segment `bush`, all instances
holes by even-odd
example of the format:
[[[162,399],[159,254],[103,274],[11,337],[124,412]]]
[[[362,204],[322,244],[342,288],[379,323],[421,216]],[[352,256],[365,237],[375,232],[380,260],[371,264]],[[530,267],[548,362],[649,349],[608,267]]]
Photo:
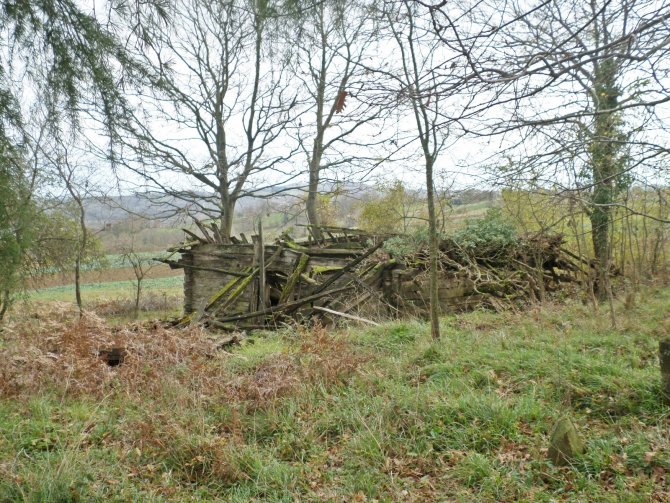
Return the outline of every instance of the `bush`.
[[[464,228],[454,233],[453,240],[463,249],[470,250],[481,249],[482,247],[500,249],[510,248],[518,243],[518,236],[515,227],[510,223],[505,220],[500,209],[496,208],[491,208],[487,212],[484,218],[476,220],[469,220]]]
[[[469,256],[482,256],[491,257],[508,252],[518,244],[519,240],[515,227],[504,219],[502,212],[497,208],[490,208],[482,219],[469,220],[463,228],[450,235],[440,234],[439,239],[452,247],[460,250]],[[384,249],[394,257],[399,258],[404,258],[428,248],[429,240],[428,227],[422,227],[408,234],[391,238],[384,245]]]

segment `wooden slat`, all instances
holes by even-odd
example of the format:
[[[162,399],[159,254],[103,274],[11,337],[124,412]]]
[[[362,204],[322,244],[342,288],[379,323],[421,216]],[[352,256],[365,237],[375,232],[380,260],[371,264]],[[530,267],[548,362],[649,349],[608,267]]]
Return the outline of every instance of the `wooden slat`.
[[[353,320],[369,324],[376,326],[379,326],[379,324],[371,320],[353,315],[337,311],[323,307],[315,306],[312,309],[316,311],[322,312]]]

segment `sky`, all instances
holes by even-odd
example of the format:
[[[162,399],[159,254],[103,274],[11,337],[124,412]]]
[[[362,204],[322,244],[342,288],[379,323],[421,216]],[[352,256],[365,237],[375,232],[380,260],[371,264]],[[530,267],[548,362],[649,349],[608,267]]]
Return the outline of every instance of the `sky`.
[[[502,179],[492,174],[491,168],[511,161],[518,162],[547,148],[544,140],[567,133],[570,125],[543,129],[542,134],[527,138],[528,129],[511,130],[504,134],[479,136],[471,133],[486,123],[504,128],[519,116],[541,118],[584,105],[583,89],[563,81],[521,104],[499,105],[482,110],[475,118],[440,128],[439,135],[445,137],[445,145],[435,164],[443,187],[456,189],[495,187]],[[415,121],[407,96],[398,79],[402,76],[400,49],[388,33],[386,38],[369,46],[364,58],[363,85],[357,84],[357,96],[351,94],[339,120],[350,117],[364,101],[375,99],[386,105],[395,101],[396,106],[383,121],[379,120],[359,129],[353,144],[343,147],[342,156],[384,158],[398,147],[403,146],[374,170],[358,169],[355,175],[341,166],[326,175],[331,179],[351,178],[355,182],[373,183],[377,180],[401,179],[411,189],[425,186],[421,153]],[[180,117],[172,107],[156,100],[149,88],[130,98],[148,113],[142,120],[152,133],[171,146],[177,146],[196,169],[210,161],[206,145],[198,139],[188,115]],[[116,193],[141,192],[146,184],[136,175],[120,168],[113,172],[102,156],[107,141],[98,134],[92,121],[83,120],[87,142],[77,145],[77,161],[85,167],[90,187],[99,185]],[[206,95],[206,79],[199,81],[191,60],[180,51],[187,46],[216,53],[215,39],[211,32],[197,44],[183,19],[165,39],[177,45],[179,55],[164,47],[160,56],[171,62],[178,86],[189,89],[191,96]],[[421,67],[423,83],[436,79],[429,87],[444,85],[450,78],[448,63],[454,59],[455,53],[432,39],[430,20],[424,14],[418,21],[424,31],[417,49],[426,64]],[[239,121],[244,103],[250,92],[251,63],[248,38],[240,40],[245,47],[240,63],[231,79],[231,88],[241,91],[226,99],[226,103],[235,112],[226,120],[228,138],[241,139],[245,135]],[[292,46],[290,38],[275,45],[272,57],[266,63],[267,76],[285,72],[275,81],[286,88],[285,92],[301,100],[314,89],[302,88],[293,71],[307,72],[305,61],[286,67],[281,55]],[[655,107],[657,121],[648,123],[633,114],[626,115],[626,126],[640,130],[637,135],[667,146],[667,133],[663,128],[670,119],[670,109],[666,103]],[[306,105],[297,105],[295,110],[302,112],[297,124],[292,124],[284,137],[269,149],[276,155],[285,155],[296,146],[297,130],[305,138],[309,138],[313,116]],[[439,97],[444,115],[453,115],[471,96],[440,97],[440,93],[427,91],[424,100],[436,102]],[[197,187],[192,178],[162,170],[158,176],[161,183],[184,189]],[[304,153],[299,152],[283,165],[282,170],[293,172],[307,165]],[[570,183],[570,176],[548,168],[546,182]],[[645,67],[639,66],[627,74],[626,85],[639,80],[644,76]],[[106,2],[96,0],[87,7],[104,17]],[[486,92],[475,96],[469,106],[482,106],[491,95]],[[286,176],[266,173],[264,183],[282,183]],[[663,171],[656,170],[647,173],[647,179],[661,182]],[[650,8],[666,10],[666,1],[645,2]],[[196,18],[198,26],[211,27],[211,17]],[[307,178],[304,174],[283,183],[304,184]],[[138,54],[154,62],[157,58],[145,48]],[[193,5],[185,1],[179,13],[193,12]],[[379,148],[367,149],[360,144],[381,141]],[[340,69],[345,62],[340,51],[336,69]],[[30,105],[30,91],[24,93],[27,109]],[[669,76],[660,72],[660,83],[665,84]],[[493,8],[504,4],[490,0],[489,5]],[[271,83],[269,77],[260,83],[263,88]],[[397,20],[401,26],[403,19],[399,10]],[[294,39],[294,45],[298,47],[303,39]],[[430,72],[436,68],[441,72],[436,76]],[[332,86],[337,89],[337,79],[333,79]],[[201,114],[205,107],[194,107]],[[467,128],[469,133],[465,135],[460,126]],[[473,48],[483,51],[484,44]],[[452,75],[462,70],[458,65]],[[463,1],[458,8],[469,5]]]

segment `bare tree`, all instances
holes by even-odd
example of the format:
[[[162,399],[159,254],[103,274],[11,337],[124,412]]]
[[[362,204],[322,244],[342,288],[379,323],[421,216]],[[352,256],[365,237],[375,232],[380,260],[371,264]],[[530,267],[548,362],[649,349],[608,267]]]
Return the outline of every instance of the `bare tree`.
[[[133,315],[136,320],[139,316],[141,295],[142,295],[143,282],[149,273],[158,263],[153,260],[154,259],[144,257],[143,255],[135,250],[134,243],[131,243],[131,245],[124,248],[121,255],[123,264],[129,264],[133,271],[135,278],[134,283],[135,291],[134,306]]]
[[[145,181],[145,189],[154,192],[162,204],[185,203],[196,212],[219,220],[221,237],[228,239],[231,235],[236,201],[245,196],[267,197],[291,177],[284,169],[294,149],[282,142],[296,96],[290,89],[281,53],[271,54],[270,44],[274,9],[269,3],[250,0],[180,0],[173,7],[173,24],[156,33],[153,42],[142,51],[154,72],[150,87],[136,96],[138,108],[123,137],[118,140],[114,161],[129,167]]]
[[[612,210],[621,203],[619,197],[637,177],[660,176],[651,166],[659,156],[667,155],[668,149],[659,138],[644,133],[664,126],[653,112],[669,100],[670,36],[670,6],[666,1],[636,0],[579,1],[573,0],[546,0],[528,3],[515,1],[503,4],[487,0],[453,9],[444,2],[430,6],[434,31],[449,49],[460,53],[468,68],[468,78],[487,84],[497,96],[494,104],[504,111],[484,127],[478,126],[478,134],[506,136],[508,148],[506,155],[517,160],[512,167],[506,166],[503,176],[511,182],[526,180],[530,188],[552,188],[580,202],[590,221],[591,243],[598,266],[597,294],[601,300],[610,296],[609,273],[612,256]]]
[[[400,0],[393,2],[387,2],[384,7],[384,15],[397,50],[396,58],[399,68],[384,73],[396,85],[395,94],[399,106],[406,105],[412,120],[413,137],[418,140],[423,160],[428,214],[430,262],[430,316],[432,337],[437,340],[440,336],[439,319],[438,272],[439,248],[435,182],[438,158],[447,144],[451,126],[460,120],[468,106],[467,99],[465,103],[452,100],[459,92],[463,83],[462,75],[456,68],[458,64],[458,55],[442,50],[441,43],[430,30],[430,25],[422,15],[419,5],[409,0]],[[448,103],[452,109],[448,113],[446,108]]]
[[[293,130],[306,159],[309,175],[306,206],[309,223],[314,226],[313,231],[319,238],[321,221],[318,209],[318,198],[325,175],[330,172],[332,182],[340,182],[356,173],[359,180],[385,158],[379,149],[388,139],[382,119],[388,112],[371,99],[370,73],[362,64],[377,52],[379,39],[371,9],[363,2],[326,2],[318,1],[303,7],[294,26],[287,33],[295,42],[294,71],[301,84],[302,95],[300,105],[302,111]]]
[[[88,232],[86,224],[86,213],[84,203],[84,196],[80,187],[77,182],[77,172],[76,167],[71,164],[67,146],[63,146],[60,155],[55,159],[53,163],[61,180],[77,209],[78,216],[79,232],[75,260],[75,298],[81,316],[83,313],[83,308],[81,292],[81,267],[88,245]]]

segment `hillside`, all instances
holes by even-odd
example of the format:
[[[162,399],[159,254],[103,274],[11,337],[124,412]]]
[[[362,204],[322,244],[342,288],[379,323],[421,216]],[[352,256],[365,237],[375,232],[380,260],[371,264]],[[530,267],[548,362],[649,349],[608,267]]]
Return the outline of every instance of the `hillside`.
[[[79,322],[71,308],[60,305],[5,328],[0,349],[0,396],[0,501],[455,501],[668,501],[667,474],[670,469],[669,409],[660,402],[657,338],[670,335],[670,289],[648,290],[635,306],[622,311],[617,330],[610,329],[605,316],[593,316],[591,308],[577,303],[533,307],[523,313],[475,312],[443,319],[444,340],[431,342],[427,325],[416,321],[390,323],[370,329],[346,328],[336,331],[286,329],[277,333],[259,333],[239,346],[222,347],[198,329],[177,332],[152,323],[112,329],[92,314]],[[566,468],[556,468],[546,460],[547,436],[555,419],[569,413],[586,443],[587,451]],[[119,367],[109,367],[95,356],[95,348],[124,344],[129,354]]]

